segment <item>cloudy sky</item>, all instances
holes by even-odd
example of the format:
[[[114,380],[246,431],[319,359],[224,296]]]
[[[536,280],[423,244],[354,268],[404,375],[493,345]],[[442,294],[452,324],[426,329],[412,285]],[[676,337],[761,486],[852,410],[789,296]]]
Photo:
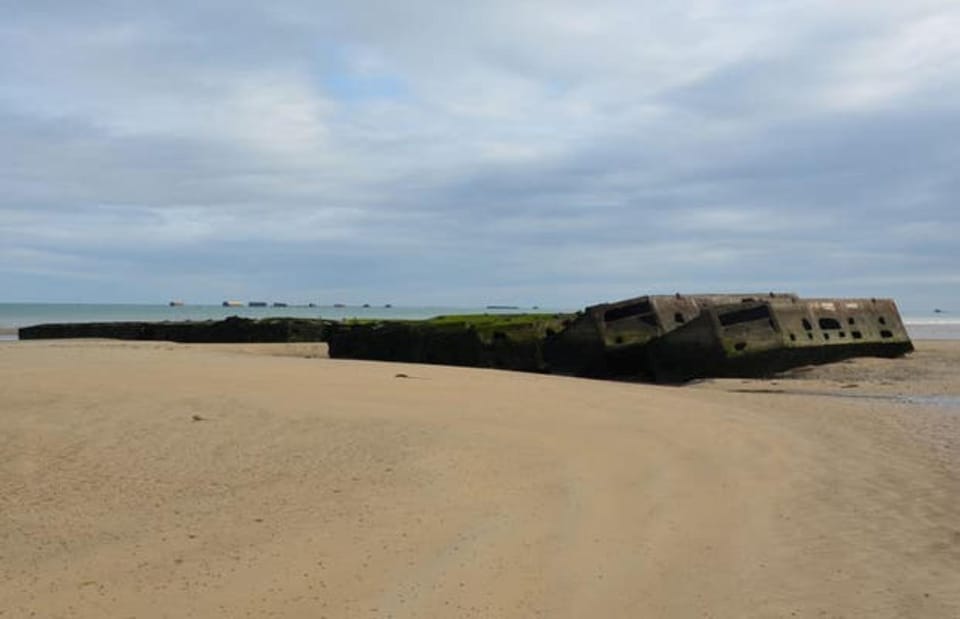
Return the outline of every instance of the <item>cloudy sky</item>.
[[[651,292],[781,289],[808,295],[894,296],[912,314],[960,307],[960,8],[956,0],[618,2],[605,0],[373,1],[128,1],[0,0],[0,301],[218,302],[224,298],[466,305],[509,303],[569,307]]]

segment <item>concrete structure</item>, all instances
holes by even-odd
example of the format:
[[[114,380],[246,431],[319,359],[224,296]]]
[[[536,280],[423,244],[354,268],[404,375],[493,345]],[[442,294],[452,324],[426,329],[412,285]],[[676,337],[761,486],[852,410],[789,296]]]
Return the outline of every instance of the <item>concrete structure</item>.
[[[695,319],[650,343],[644,356],[648,371],[659,381],[680,381],[709,376],[750,376],[767,375],[796,366],[831,362],[858,356],[897,357],[912,351],[913,347],[894,301],[889,299],[803,299],[796,298],[753,301],[745,303],[706,306]]]
[[[81,323],[46,324],[19,328],[19,338],[23,340],[77,338],[105,338],[127,340],[152,340],[191,343],[245,343],[326,341],[335,325],[329,321],[318,319],[284,318],[248,319],[233,316],[217,321],[139,322]]]
[[[681,327],[698,317],[703,309],[710,306],[746,303],[761,300],[778,303],[791,303],[799,299],[795,293],[766,293],[671,295],[647,295],[610,303],[597,304],[586,308],[560,333],[545,343],[545,356],[551,371],[584,376],[634,375],[646,369],[646,348],[649,343]]]
[[[204,342],[328,341],[330,357],[416,362],[547,372],[602,378],[625,378],[677,382],[708,376],[763,376],[801,365],[824,363],[857,356],[896,357],[914,350],[894,302],[889,299],[803,299],[792,293],[645,296],[591,306],[576,314],[486,314],[438,317],[420,321],[333,321],[281,318],[256,321],[232,317],[225,320],[194,323],[108,323],[44,325],[20,329],[20,338],[97,337]]]

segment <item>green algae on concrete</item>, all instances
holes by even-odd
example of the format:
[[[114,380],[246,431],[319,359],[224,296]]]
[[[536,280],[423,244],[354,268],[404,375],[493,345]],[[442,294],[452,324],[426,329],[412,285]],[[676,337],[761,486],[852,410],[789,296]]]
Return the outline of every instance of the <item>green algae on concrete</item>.
[[[544,360],[543,347],[545,339],[561,331],[570,318],[564,314],[472,314],[440,316],[424,320],[388,321],[350,321],[342,323],[335,328],[329,337],[329,353],[332,358],[355,358],[392,361],[443,364],[546,372],[549,368]]]
[[[221,320],[162,322],[123,322],[57,323],[37,325],[19,329],[19,338],[23,340],[37,339],[100,338],[148,341],[152,340],[188,343],[259,343],[282,342],[313,342],[326,340],[332,322],[319,319],[275,317],[256,320],[234,316]]]
[[[489,313],[439,316],[423,320],[388,320],[356,319],[341,321],[283,318],[253,320],[234,317],[225,320],[188,323],[107,323],[42,325],[19,330],[21,339],[88,337],[189,342],[276,342],[327,341],[330,357],[454,365],[545,372],[602,378],[623,378],[678,382],[709,376],[763,376],[799,365],[825,363],[855,356],[899,356],[913,349],[895,304],[891,299],[803,299],[792,293],[765,293],[761,294],[653,295],[590,306],[575,314],[518,313],[514,314]]]

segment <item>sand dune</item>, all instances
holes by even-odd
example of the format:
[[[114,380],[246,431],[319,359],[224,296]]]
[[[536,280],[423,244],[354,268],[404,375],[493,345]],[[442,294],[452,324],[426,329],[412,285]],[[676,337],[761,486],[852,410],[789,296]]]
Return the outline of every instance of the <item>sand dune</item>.
[[[950,398],[960,394],[958,344],[925,344],[906,360],[859,360],[774,381],[713,381],[677,388],[459,368],[328,360],[319,345],[213,346],[103,342],[8,342],[0,350],[0,617],[97,617],[960,617],[960,428]],[[896,399],[908,394],[946,396],[939,401]]]

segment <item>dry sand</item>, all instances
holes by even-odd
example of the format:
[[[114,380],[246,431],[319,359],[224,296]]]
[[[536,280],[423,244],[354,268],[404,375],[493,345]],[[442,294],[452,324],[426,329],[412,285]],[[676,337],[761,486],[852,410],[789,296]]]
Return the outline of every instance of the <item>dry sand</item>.
[[[856,360],[771,381],[708,381],[680,388],[446,367],[328,360],[322,346],[184,346],[169,343],[61,342],[0,343],[0,617],[10,617],[956,617],[960,616],[960,371],[960,343],[926,342],[907,360]]]

